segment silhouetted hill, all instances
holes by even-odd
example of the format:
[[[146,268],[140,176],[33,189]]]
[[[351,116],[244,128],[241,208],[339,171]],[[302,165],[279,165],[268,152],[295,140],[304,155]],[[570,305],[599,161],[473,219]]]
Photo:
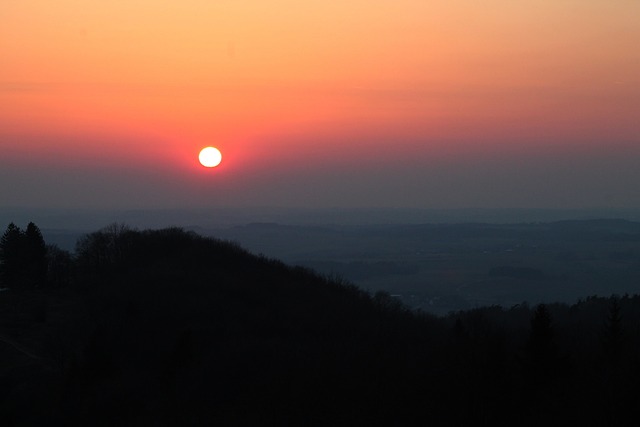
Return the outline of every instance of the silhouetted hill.
[[[287,266],[279,261],[251,254],[239,246],[176,229],[137,232],[115,224],[79,239],[68,287],[13,290],[0,293],[0,413],[4,425],[427,425],[539,425],[546,424],[623,425],[625,420],[637,416],[640,398],[634,386],[640,378],[640,297],[592,298],[573,305],[490,307],[460,312],[441,318],[410,312],[386,293],[371,295],[339,279],[324,277],[306,269]]]
[[[86,236],[78,242],[75,275],[72,288],[9,293],[3,294],[6,362],[3,400],[1,413],[18,425],[40,422],[46,416],[49,424],[106,425],[198,425],[216,423],[241,425],[303,423],[332,424],[339,419],[348,424],[390,415],[387,401],[412,399],[410,394],[381,386],[416,363],[416,354],[399,351],[409,335],[420,341],[419,321],[387,295],[373,297],[338,279],[324,278],[306,269],[289,267],[278,261],[252,255],[236,245],[175,229],[152,231],[132,231],[116,225]],[[13,347],[15,341],[22,341],[33,357]]]

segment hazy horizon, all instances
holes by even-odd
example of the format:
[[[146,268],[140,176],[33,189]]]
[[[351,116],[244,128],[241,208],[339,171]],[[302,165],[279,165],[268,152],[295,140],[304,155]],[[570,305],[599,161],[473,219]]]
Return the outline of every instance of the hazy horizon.
[[[212,228],[236,226],[254,223],[276,223],[284,225],[331,225],[442,224],[481,223],[493,224],[526,223],[538,222],[543,223],[567,220],[621,219],[631,221],[640,221],[640,209],[619,209],[605,208],[583,209],[492,209],[474,208],[452,209],[386,208],[304,208],[260,207],[242,208],[232,207],[185,209],[90,209],[9,207],[0,207],[0,224],[36,222],[41,228],[83,231],[94,231],[112,223],[122,223],[137,228],[189,227]]]
[[[198,209],[228,207],[274,206],[280,208],[391,208],[414,209],[507,208],[582,209],[593,208],[640,209],[640,49],[640,3],[598,0],[518,2],[504,0],[445,2],[392,1],[332,3],[313,1],[244,2],[191,0],[159,3],[146,0],[119,2],[84,2],[25,0],[2,5],[0,24],[0,206],[102,209]],[[223,152],[220,166],[208,170],[198,163],[198,150],[211,144]]]

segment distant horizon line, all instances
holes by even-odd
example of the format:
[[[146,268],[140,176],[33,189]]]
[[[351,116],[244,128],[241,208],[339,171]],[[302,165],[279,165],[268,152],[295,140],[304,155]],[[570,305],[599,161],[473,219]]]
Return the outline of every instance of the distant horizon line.
[[[18,225],[32,221],[42,229],[92,231],[113,223],[123,223],[135,228],[196,227],[211,229],[245,225],[255,223],[273,223],[285,225],[344,225],[445,224],[475,223],[508,224],[572,220],[619,219],[630,221],[640,221],[640,209],[628,208],[421,208],[387,207],[370,208],[356,207],[329,207],[325,208],[303,207],[238,207],[152,208],[70,208],[0,207],[0,228],[14,221]]]
[[[97,207],[25,206],[12,205],[0,207],[0,211],[20,211],[29,210],[52,211],[67,211],[90,212],[100,211],[105,212],[134,212],[157,211],[191,211],[195,212],[215,210],[247,210],[254,209],[276,211],[439,211],[538,211],[561,212],[574,211],[578,212],[593,211],[611,211],[640,212],[640,207],[627,207],[623,206],[615,207],[604,206],[582,207],[481,207],[477,206],[457,207],[423,207],[401,206],[329,206],[325,207],[307,206],[276,206],[272,205],[218,206],[170,207],[166,206],[150,207]]]

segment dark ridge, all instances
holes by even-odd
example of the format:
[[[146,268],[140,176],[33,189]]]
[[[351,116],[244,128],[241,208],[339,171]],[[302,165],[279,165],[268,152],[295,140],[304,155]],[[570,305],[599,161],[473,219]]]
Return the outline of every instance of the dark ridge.
[[[454,313],[440,318],[410,311],[387,293],[369,294],[339,278],[325,277],[303,267],[290,267],[277,260],[251,254],[237,245],[175,228],[140,232],[117,224],[79,238],[74,259],[67,259],[59,248],[55,255],[70,266],[37,286],[18,285],[0,293],[0,416],[4,425],[84,426],[89,425],[193,426],[206,425],[368,425],[622,425],[640,415],[640,396],[636,390],[640,375],[640,335],[640,296],[592,297],[570,306],[564,304],[530,307],[525,303],[510,308],[488,307]],[[49,267],[54,266],[49,246]]]

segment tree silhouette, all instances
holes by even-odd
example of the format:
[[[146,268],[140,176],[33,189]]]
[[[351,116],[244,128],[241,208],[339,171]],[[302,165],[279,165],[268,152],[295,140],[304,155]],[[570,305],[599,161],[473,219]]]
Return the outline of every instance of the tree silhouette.
[[[559,374],[560,367],[559,363],[558,350],[554,338],[551,316],[545,304],[539,304],[536,309],[531,320],[531,326],[530,333],[525,350],[526,354],[524,363],[525,373],[525,377],[530,384],[534,386],[539,386],[548,382]]]
[[[43,286],[46,280],[47,268],[47,250],[45,242],[39,228],[31,221],[24,232],[13,223],[9,224],[0,241],[0,275],[3,285],[12,288],[31,288]]]
[[[123,224],[114,223],[97,231],[86,235],[79,239],[76,244],[76,253],[82,269],[86,271],[102,272],[108,269],[112,270],[128,261],[127,253],[131,242],[129,238],[134,234],[130,228]]]
[[[629,400],[628,396],[634,396],[635,382],[629,380],[629,374],[634,370],[626,358],[624,332],[622,320],[620,301],[616,295],[610,297],[608,312],[602,338],[602,354],[603,358],[602,373],[602,389],[603,407],[607,422],[611,425],[620,425],[620,411],[626,405],[634,405],[635,402]]]
[[[61,249],[55,245],[47,245],[46,250],[46,271],[47,275],[46,280],[47,285],[56,288],[62,287],[69,284],[71,280],[71,274],[73,262],[70,252]]]
[[[606,363],[615,366],[618,364],[620,357],[622,348],[623,340],[622,320],[621,311],[619,300],[615,295],[610,298],[609,311],[603,337],[603,350]]]
[[[26,285],[29,287],[40,287],[45,284],[47,269],[47,262],[46,258],[47,252],[47,248],[43,237],[39,228],[31,221],[27,226],[23,236],[25,264],[24,265],[27,281]]]
[[[23,269],[24,258],[23,257],[23,250],[22,233],[21,229],[12,222],[7,227],[0,241],[0,276],[3,286],[12,287],[19,281],[19,277]]]

